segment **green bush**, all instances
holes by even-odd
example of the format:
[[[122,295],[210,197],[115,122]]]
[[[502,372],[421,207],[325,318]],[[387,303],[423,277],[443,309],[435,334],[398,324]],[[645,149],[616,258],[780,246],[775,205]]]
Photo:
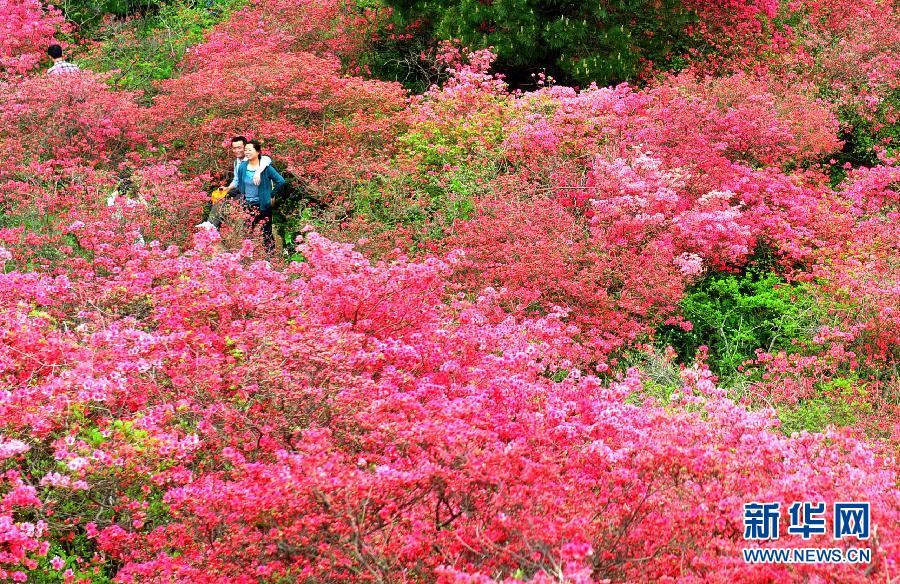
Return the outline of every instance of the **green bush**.
[[[222,20],[230,13],[244,4],[244,0],[211,0],[205,1],[177,0],[173,2],[158,4],[153,13],[146,16],[125,19],[107,18],[92,33],[96,44],[86,53],[77,56],[77,60],[83,67],[102,72],[113,71],[112,83],[118,88],[144,91],[147,98],[153,95],[155,81],[173,77],[187,48],[201,41],[206,30]]]
[[[815,396],[801,400],[794,404],[779,406],[778,415],[781,422],[781,430],[786,434],[803,431],[814,432],[822,432],[828,425],[845,426],[854,426],[861,414],[871,413],[872,406],[865,401],[868,392],[856,379],[840,377],[821,385]]]
[[[855,166],[873,166],[880,164],[875,147],[885,147],[888,156],[898,155],[897,146],[900,141],[900,122],[895,112],[900,108],[900,90],[894,89],[871,116],[864,116],[855,107],[839,107],[837,111],[843,130],[840,137],[844,143],[843,150],[832,157],[837,161],[833,168],[833,180],[835,184],[844,178],[845,174],[841,168],[844,163],[848,162]],[[826,92],[826,97],[833,97]]]
[[[683,361],[691,359],[702,344],[709,348],[709,363],[711,370],[724,379],[732,379],[743,362],[754,358],[756,348],[769,352],[783,350],[790,352],[796,341],[803,341],[811,338],[817,327],[819,311],[814,300],[803,285],[787,283],[782,276],[755,264],[740,275],[718,273],[710,275],[690,289],[681,303],[682,316],[693,324],[693,328],[688,332],[677,326],[662,326],[658,332],[658,340],[665,344],[671,344]]]
[[[676,1],[619,0],[601,3],[582,0],[496,0],[489,2],[474,0],[386,0],[398,11],[401,23],[419,25],[418,34],[440,39],[459,39],[463,45],[473,48],[493,47],[498,54],[497,68],[506,73],[513,86],[530,82],[530,73],[545,70],[561,82],[586,84],[593,81],[603,85],[634,79],[640,72],[645,60],[651,60],[662,66],[671,65],[688,49],[688,38],[683,32],[696,17]]]
[[[470,219],[475,213],[475,200],[489,188],[488,175],[483,170],[464,166],[421,176],[405,175],[389,178],[377,178],[356,186],[353,197],[353,213],[392,230],[400,226],[412,228],[412,233],[432,239],[439,239],[445,236],[456,220]]]
[[[129,16],[138,15],[146,16],[155,12],[165,5],[168,0],[61,0],[52,3],[58,7],[69,21],[77,25],[82,36],[89,37],[100,24],[107,15],[113,16],[121,19]]]

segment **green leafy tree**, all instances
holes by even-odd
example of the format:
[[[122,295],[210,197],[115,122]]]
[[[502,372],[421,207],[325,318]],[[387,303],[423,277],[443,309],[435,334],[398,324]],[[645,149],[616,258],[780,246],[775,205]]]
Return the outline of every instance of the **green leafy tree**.
[[[585,84],[594,81],[600,84],[609,84],[638,78],[651,62],[664,68],[677,67],[690,44],[685,30],[696,17],[679,2],[671,0],[603,0],[599,1],[564,0],[387,0],[406,23],[423,23],[422,30],[440,39],[457,39],[464,45],[473,48],[493,47],[498,55],[498,68],[506,74],[513,85],[529,81],[531,73],[544,70],[561,81]]]
[[[144,16],[157,11],[166,4],[166,0],[62,0],[54,3],[64,14],[68,20],[77,26],[82,36],[89,36],[102,21],[105,15],[109,15],[120,18],[136,15]]]

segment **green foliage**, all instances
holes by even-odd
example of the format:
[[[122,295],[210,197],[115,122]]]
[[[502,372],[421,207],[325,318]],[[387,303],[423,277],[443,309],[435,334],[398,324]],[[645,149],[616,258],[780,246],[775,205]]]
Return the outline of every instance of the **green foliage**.
[[[279,170],[285,180],[285,185],[276,197],[273,207],[273,230],[283,243],[282,252],[285,259],[290,262],[299,261],[305,261],[304,255],[296,251],[296,246],[302,239],[302,231],[304,227],[315,223],[319,212],[323,210],[324,206],[310,191],[304,179],[287,170]],[[283,168],[276,160],[276,167]]]
[[[842,106],[837,109],[838,117],[844,130],[840,137],[844,142],[844,149],[834,157],[837,161],[835,182],[839,182],[845,176],[840,170],[840,166],[847,161],[854,166],[874,166],[880,163],[876,151],[876,147],[885,147],[889,157],[898,155],[896,144],[900,144],[900,117],[896,113],[900,108],[900,89],[894,89],[888,93],[887,99],[882,100],[873,111],[865,111],[859,107]],[[826,91],[825,96],[834,99],[838,97]]]
[[[778,415],[781,422],[781,430],[788,435],[794,432],[806,431],[811,432],[821,432],[827,425],[846,426],[855,426],[859,415],[871,413],[871,404],[866,401],[867,391],[856,379],[840,377],[823,383],[814,397],[803,399],[794,404],[779,406]]]
[[[95,568],[78,561],[84,558],[90,558],[97,553],[96,544],[82,532],[77,534],[73,531],[70,540],[64,543],[57,541],[51,545],[46,555],[37,558],[38,567],[28,573],[28,582],[35,584],[61,584],[65,582],[64,572],[71,568],[75,581],[89,582],[93,584],[113,584],[113,577],[116,564],[114,563],[107,569]],[[54,570],[49,562],[55,557],[60,557],[65,563],[61,570]]]
[[[378,79],[399,82],[407,89],[416,94],[424,93],[432,85],[439,84],[447,78],[446,72],[434,60],[435,43],[430,33],[418,22],[408,22],[397,13],[372,19],[379,24],[371,38],[367,50],[359,55],[359,66]],[[383,15],[384,4],[379,0],[357,0],[357,6],[363,10],[372,10]]]
[[[403,148],[402,159],[392,172],[355,185],[351,197],[353,214],[389,230],[411,226],[415,238],[424,234],[424,239],[439,239],[445,237],[456,221],[473,218],[476,210],[475,200],[492,192],[491,180],[500,173],[504,163],[502,145],[506,137],[502,117],[494,107],[487,107],[468,116],[464,122],[448,124],[421,121],[397,139]]]
[[[403,175],[389,179],[376,179],[360,185],[354,192],[353,203],[354,214],[364,216],[369,220],[391,229],[401,226],[428,226],[424,231],[428,238],[437,239],[444,237],[455,221],[469,219],[474,215],[476,196],[487,189],[487,177],[479,169],[463,166],[419,176]],[[414,229],[414,233],[420,233],[423,229]]]
[[[499,57],[497,67],[507,74],[513,85],[528,81],[531,73],[545,69],[559,81],[584,84],[595,81],[599,84],[610,84],[638,78],[648,60],[663,66],[672,65],[688,47],[688,39],[683,30],[696,18],[677,1],[619,0],[606,3],[552,0],[496,0],[489,2],[474,0],[389,0],[406,23],[424,23],[423,32],[440,39],[459,39],[463,45],[475,48],[493,46]]]
[[[138,14],[145,16],[158,10],[165,5],[167,0],[61,0],[52,4],[61,9],[67,20],[74,23],[79,27],[81,36],[89,36],[100,23],[106,15],[122,18]]]
[[[288,262],[305,261],[304,255],[296,251],[297,244],[302,239],[300,235],[303,227],[312,223],[314,218],[312,210],[304,201],[291,208],[290,212],[282,212],[278,206],[273,212],[273,229],[277,230],[283,242],[283,254]]]
[[[815,330],[819,311],[814,300],[803,285],[788,283],[778,274],[754,265],[740,275],[719,273],[713,274],[697,284],[689,291],[681,302],[682,316],[693,324],[692,330],[686,331],[676,326],[665,326],[660,329],[658,339],[665,344],[671,344],[682,359],[687,360],[694,356],[701,345],[709,347],[709,368],[724,379],[732,378],[743,361],[754,359],[756,348],[769,352],[781,350],[790,352],[796,341],[808,340]]]
[[[397,142],[403,146],[403,156],[415,162],[422,174],[435,170],[443,170],[448,167],[463,166],[496,167],[506,157],[504,142],[508,136],[505,124],[511,115],[509,108],[512,104],[505,95],[482,95],[479,107],[466,110],[464,114],[454,110],[442,110],[448,104],[435,103],[436,112],[427,119],[418,121],[404,134],[397,137]],[[493,169],[485,169],[485,174],[492,174]]]
[[[642,373],[642,390],[631,395],[625,400],[629,403],[639,405],[644,403],[648,399],[652,399],[659,403],[670,403],[673,394],[681,390],[683,385],[678,364],[667,358],[662,351],[655,349],[651,350],[627,350],[618,366],[608,372],[611,377],[625,373],[630,367],[637,367]]]
[[[566,379],[570,375],[570,371],[564,368],[560,368],[556,369],[548,368],[541,375],[541,376],[554,382],[559,383]]]
[[[149,16],[124,19],[107,18],[93,34],[97,42],[90,51],[78,57],[78,61],[83,67],[102,72],[113,71],[112,83],[119,88],[131,90],[142,90],[149,96],[153,94],[153,82],[174,76],[186,49],[202,40],[204,32],[243,4],[244,0],[178,0],[160,5]]]

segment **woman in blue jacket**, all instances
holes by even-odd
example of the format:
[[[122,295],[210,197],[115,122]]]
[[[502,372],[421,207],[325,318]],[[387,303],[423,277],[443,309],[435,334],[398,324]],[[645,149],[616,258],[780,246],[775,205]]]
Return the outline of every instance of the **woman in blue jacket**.
[[[271,253],[275,250],[272,228],[272,206],[275,196],[285,184],[284,179],[272,165],[265,166],[261,173],[261,179],[258,186],[254,182],[253,177],[260,167],[261,144],[256,140],[251,140],[246,143],[245,150],[246,160],[240,163],[237,174],[238,188],[242,196],[243,203],[252,216],[251,229],[261,224],[264,246],[267,252]]]

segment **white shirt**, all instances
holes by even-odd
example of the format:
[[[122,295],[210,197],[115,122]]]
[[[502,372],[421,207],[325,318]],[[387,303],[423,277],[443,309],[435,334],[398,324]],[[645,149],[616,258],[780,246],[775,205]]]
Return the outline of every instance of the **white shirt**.
[[[62,60],[57,62],[47,70],[47,75],[56,75],[68,73],[72,73],[80,71],[80,67],[78,65],[70,63],[64,60]]]

